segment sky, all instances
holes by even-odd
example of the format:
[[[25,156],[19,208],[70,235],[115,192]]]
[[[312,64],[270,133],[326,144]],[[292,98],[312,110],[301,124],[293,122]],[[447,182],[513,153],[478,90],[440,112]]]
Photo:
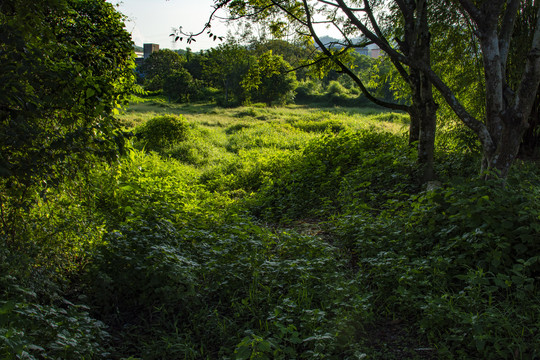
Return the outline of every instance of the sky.
[[[188,47],[194,51],[219,46],[220,40],[213,41],[205,34],[200,35],[195,42],[188,44],[184,41],[173,43],[174,38],[169,36],[174,28],[183,27],[184,32],[199,32],[204,26],[213,10],[214,0],[106,0],[114,5],[118,5],[117,10],[127,16],[126,29],[132,34],[132,38],[136,45],[141,46],[145,43],[156,43],[160,45],[160,49],[166,48],[173,49],[184,49]],[[227,27],[217,19],[212,24],[212,31],[217,35],[226,37],[227,33]]]

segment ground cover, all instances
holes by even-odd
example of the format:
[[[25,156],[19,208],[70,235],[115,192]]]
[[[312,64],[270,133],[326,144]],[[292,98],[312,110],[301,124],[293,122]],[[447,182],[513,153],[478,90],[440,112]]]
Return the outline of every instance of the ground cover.
[[[506,185],[474,179],[478,156],[465,130],[448,125],[438,136],[437,168],[441,180],[432,191],[416,180],[415,150],[407,145],[406,116],[372,109],[249,106],[223,109],[207,104],[176,105],[153,99],[132,104],[120,118],[132,134],[133,149],[113,163],[97,163],[86,172],[40,194],[35,205],[24,210],[26,215],[12,243],[2,244],[0,322],[0,353],[2,358],[223,359],[405,359],[538,358],[540,347],[537,337],[540,321],[538,278],[540,271],[538,232],[540,228],[539,171],[529,163],[519,163]]]

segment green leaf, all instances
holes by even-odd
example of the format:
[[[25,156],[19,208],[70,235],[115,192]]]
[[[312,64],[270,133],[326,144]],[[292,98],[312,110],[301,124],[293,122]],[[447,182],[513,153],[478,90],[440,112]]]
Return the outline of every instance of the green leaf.
[[[92,88],[87,88],[86,91],[86,98],[89,98],[95,95],[96,91]]]

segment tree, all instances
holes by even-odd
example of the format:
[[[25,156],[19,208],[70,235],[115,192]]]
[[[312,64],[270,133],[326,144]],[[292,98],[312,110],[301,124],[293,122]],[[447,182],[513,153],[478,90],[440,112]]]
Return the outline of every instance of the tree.
[[[527,44],[531,43],[534,33],[535,25],[537,22],[537,14],[531,0],[527,1],[522,1],[517,16],[514,30],[512,34],[512,40],[516,45],[511,47],[507,67],[507,80],[513,88],[521,80],[523,69],[520,63],[527,55]],[[532,111],[529,117],[529,126],[525,131],[519,152],[519,156],[526,158],[534,157],[539,155],[540,145],[540,91],[537,90],[536,98],[534,102]]]
[[[163,87],[164,93],[168,96],[170,100],[177,102],[189,101],[191,95],[196,94],[196,88],[194,80],[191,74],[187,70],[182,68],[181,70],[177,70],[173,72],[164,79]]]
[[[206,55],[205,57],[203,50],[199,53],[194,53],[187,47],[186,56],[187,63],[183,66],[192,75],[194,79],[203,80],[204,77],[203,72],[203,64],[206,59]]]
[[[6,224],[14,224],[14,217],[18,210],[29,198],[30,187],[38,184],[43,188],[53,186],[55,182],[88,163],[90,157],[97,155],[114,158],[123,144],[123,136],[113,115],[115,110],[126,102],[134,84],[132,40],[129,33],[124,30],[123,17],[111,5],[102,0],[48,0],[37,2],[26,0],[4,0],[0,5],[0,50],[0,180],[0,204],[2,211],[3,231],[8,231]]]
[[[529,122],[540,81],[540,5],[536,2],[532,4],[526,1],[514,0],[507,1],[501,0],[480,3],[469,0],[456,1],[472,23],[482,51],[483,67],[486,90],[485,97],[486,102],[485,109],[486,118],[485,123],[472,116],[456,98],[451,89],[425,64],[417,64],[433,81],[437,88],[462,121],[476,133],[483,147],[483,156],[482,169],[487,170],[496,170],[501,176],[506,177],[517,155],[525,132],[530,126]],[[536,20],[530,41],[519,46],[526,55],[523,59],[514,59],[520,64],[519,68],[523,69],[518,80],[513,84],[507,79],[508,61],[512,43],[511,39],[520,5],[534,9]]]
[[[227,8],[234,17],[246,18],[265,23],[277,33],[282,32],[287,22],[293,26],[296,33],[312,38],[323,54],[313,61],[320,64],[326,59],[334,63],[337,69],[353,79],[367,98],[378,105],[392,109],[409,112],[411,118],[410,135],[410,144],[418,144],[418,161],[421,167],[422,179],[426,182],[434,177],[433,164],[437,105],[434,100],[431,81],[425,73],[410,65],[417,62],[430,63],[430,43],[427,2],[423,0],[396,1],[395,11],[400,13],[403,38],[390,41],[375,17],[374,5],[378,5],[382,11],[384,3],[380,1],[355,1],[362,4],[362,9],[347,5],[343,0],[328,1],[324,0],[311,1],[307,0],[300,1],[292,0],[252,0],[246,1],[216,0],[216,9]],[[381,49],[394,51],[386,51],[391,61],[406,84],[411,88],[412,104],[406,105],[386,101],[372,95],[363,82],[351,68],[347,54],[352,49],[363,47],[370,43],[376,43]],[[321,24],[333,27],[342,33],[343,40],[326,45],[321,39],[319,29]],[[398,44],[400,52],[393,49],[394,43]]]
[[[292,43],[282,40],[271,40],[267,41],[250,43],[250,48],[256,56],[260,56],[266,52],[271,50],[274,55],[279,55],[294,68],[297,68],[296,72],[298,80],[306,80],[308,69],[303,67],[304,61],[309,58],[317,49],[311,44]]]
[[[540,27],[538,23],[540,5],[526,0],[496,0],[492,1],[450,0],[444,4],[455,6],[472,27],[482,53],[483,81],[486,87],[484,108],[485,120],[479,119],[466,109],[444,78],[435,72],[431,60],[431,35],[444,36],[430,33],[430,27],[433,23],[431,8],[438,2],[426,0],[363,1],[327,0],[249,0],[243,1],[215,0],[215,9],[226,8],[235,16],[265,23],[271,28],[276,28],[281,31],[286,24],[294,25],[295,31],[313,38],[326,57],[331,60],[345,73],[353,78],[368,99],[380,105],[394,109],[407,111],[411,116],[410,140],[418,138],[419,162],[424,169],[424,181],[433,177],[433,155],[437,105],[433,99],[432,86],[436,88],[461,121],[475,133],[482,145],[483,153],[482,170],[496,170],[502,178],[506,176],[516,156],[525,131],[529,126],[529,121],[540,80]],[[352,35],[362,33],[368,42],[376,43],[388,56],[398,72],[411,89],[412,101],[411,106],[401,106],[383,101],[372,96],[363,84],[339,58],[347,49],[366,44],[353,41]],[[515,87],[508,83],[506,74],[512,34],[520,6],[533,8],[537,19],[529,42],[523,46],[525,57],[518,60],[523,73]],[[388,41],[388,30],[381,27],[374,9],[379,12],[396,11],[399,15],[402,36]],[[343,35],[343,50],[333,51],[320,41],[318,27],[321,23],[332,26]]]
[[[236,98],[232,101],[240,102],[243,101],[244,91],[240,83],[250,67],[251,63],[255,62],[255,58],[251,55],[247,49],[235,43],[230,42],[221,45],[206,52],[206,60],[203,64],[203,71],[205,80],[209,83],[223,90],[225,94],[224,105],[229,105],[232,97]]]
[[[270,51],[263,53],[251,67],[242,81],[242,86],[248,94],[248,100],[253,99],[263,101],[269,106],[274,102],[281,104],[285,103],[293,98],[293,92],[297,85],[296,76],[291,67],[281,56],[275,55]]]
[[[144,80],[145,87],[149,90],[159,90],[163,89],[163,85],[166,78],[174,72],[183,70],[186,62],[186,58],[173,51],[168,49],[164,49],[159,51],[154,52],[147,57],[139,67],[138,70],[141,73]]]

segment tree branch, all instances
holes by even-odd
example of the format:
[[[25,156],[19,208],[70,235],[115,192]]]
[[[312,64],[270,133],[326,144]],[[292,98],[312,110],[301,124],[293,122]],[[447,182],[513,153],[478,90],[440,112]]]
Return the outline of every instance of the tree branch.
[[[514,109],[514,111],[521,112],[523,117],[522,121],[528,121],[540,82],[540,6],[537,11],[537,20],[534,34],[531,49],[527,57],[525,68],[519,88],[516,94],[516,99]]]
[[[402,60],[406,60],[404,56],[393,49],[388,42],[384,38],[382,39],[372,32],[357,18],[349,7],[345,4],[343,0],[337,0],[340,6],[340,8],[354,25],[369,39],[374,43],[380,47],[385,53],[389,55],[391,61],[397,70],[404,79],[409,83],[409,75],[400,63],[400,62],[407,63]],[[368,9],[366,6],[366,12]],[[363,0],[366,2],[368,0]],[[373,17],[373,13],[371,16]]]
[[[451,89],[439,78],[432,69],[425,66],[420,66],[420,69],[428,76],[430,80],[440,93],[448,104],[456,114],[465,124],[468,127],[476,133],[480,140],[484,149],[488,151],[494,151],[495,145],[487,128],[484,124],[472,116],[463,106],[455,96]]]
[[[477,25],[481,25],[483,23],[484,17],[482,12],[473,4],[471,0],[458,0],[458,1],[473,20]]]
[[[506,10],[501,29],[499,37],[499,48],[501,60],[502,72],[504,75],[506,72],[506,65],[510,46],[511,38],[513,32],[516,16],[517,18],[518,9],[520,4],[520,0],[511,0],[511,1]]]
[[[310,33],[315,41],[317,43],[324,53],[329,58],[337,65],[341,68],[341,70],[349,76],[360,88],[362,92],[369,100],[378,105],[384,107],[395,110],[402,111],[409,113],[411,112],[411,108],[409,106],[392,103],[384,101],[373,96],[367,89],[359,78],[333,54],[329,50],[322,42],[315,31],[313,25],[311,21],[311,12],[308,7],[307,0],[303,0],[304,7],[306,15],[307,23]]]

